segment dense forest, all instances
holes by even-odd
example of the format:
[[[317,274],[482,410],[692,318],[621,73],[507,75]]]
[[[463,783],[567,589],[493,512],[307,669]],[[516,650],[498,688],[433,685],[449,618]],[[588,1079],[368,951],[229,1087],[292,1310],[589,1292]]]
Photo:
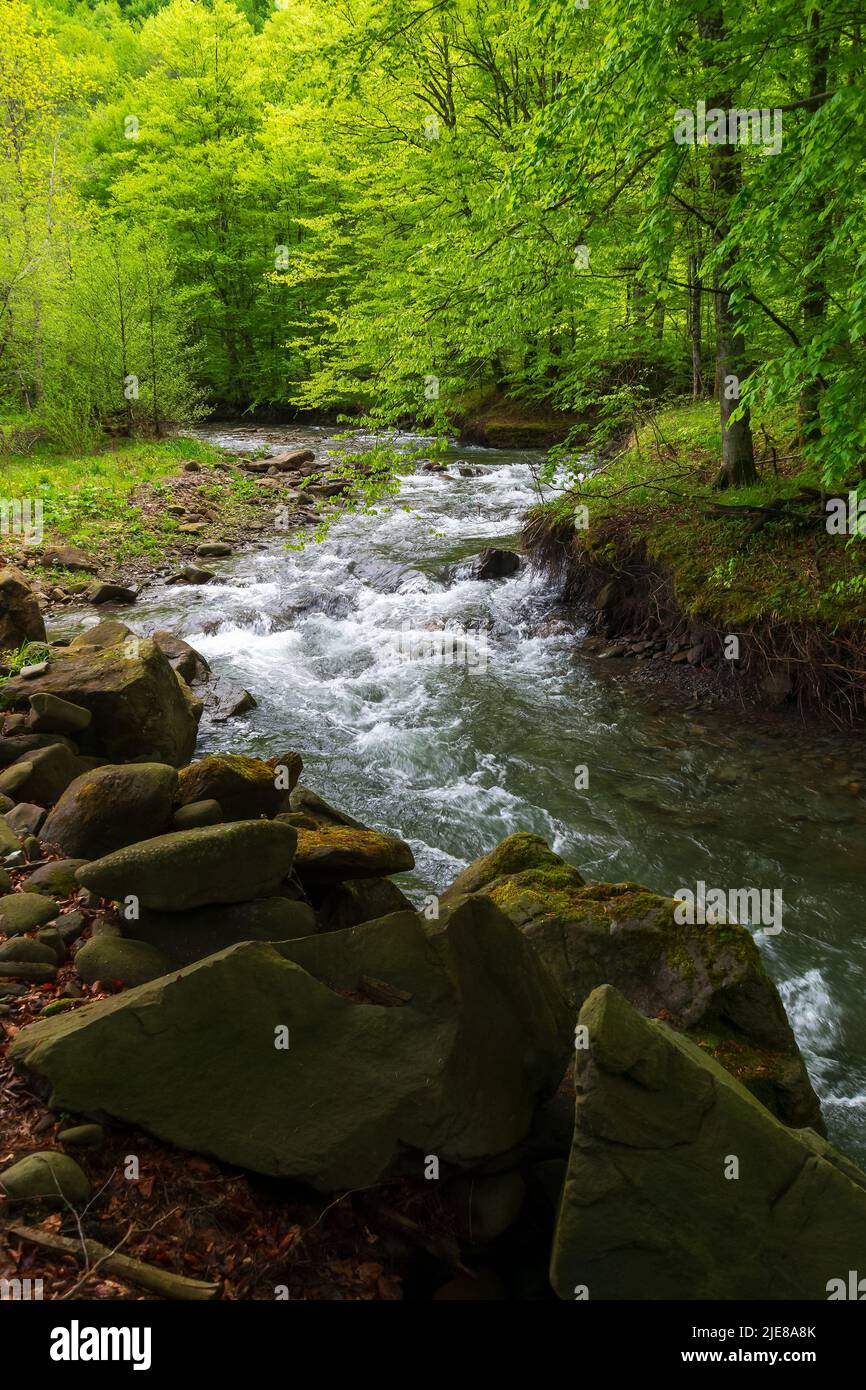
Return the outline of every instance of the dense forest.
[[[563,1326],[624,1370],[701,1358],[703,1338],[735,1339],[726,1360],[812,1360],[817,1302],[866,1299],[866,1045],[863,897],[866,844],[866,9],[856,0],[0,0],[0,1300],[125,1301],[115,1329],[50,1315],[51,1361],[112,1360],[225,1374],[229,1346],[284,1357],[286,1319],[158,1323],[156,1302],[594,1302]],[[46,1364],[40,1322],[3,1350]],[[161,1331],[182,1328],[184,1349],[171,1360]],[[841,1316],[819,1352],[845,1351]]]
[[[4,6],[0,391],[6,409],[26,412],[63,445],[82,446],[103,428],[156,431],[212,407],[362,410],[372,421],[423,420],[444,427],[487,389],[592,418],[599,439],[639,418],[663,394],[718,398],[722,423],[721,482],[754,482],[755,430],[774,407],[796,414],[805,452],[834,486],[858,470],[866,440],[863,11],[854,2],[574,0],[439,0],[277,1],[11,0]]]

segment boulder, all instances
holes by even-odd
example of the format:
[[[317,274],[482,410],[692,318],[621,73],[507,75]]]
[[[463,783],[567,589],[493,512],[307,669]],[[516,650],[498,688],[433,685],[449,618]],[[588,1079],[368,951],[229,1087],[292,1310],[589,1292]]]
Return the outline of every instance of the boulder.
[[[0,857],[20,851],[21,847],[20,839],[16,833],[6,821],[4,816],[0,816]]]
[[[198,545],[195,552],[196,556],[200,558],[223,558],[231,556],[233,552],[231,546],[225,543],[219,542],[205,542]]]
[[[182,830],[217,824],[223,821],[222,808],[217,800],[210,799],[193,802],[179,807],[173,812],[172,827],[176,830]]]
[[[68,858],[49,862],[34,870],[27,878],[24,885],[27,891],[37,893],[60,900],[67,898],[78,890],[79,885],[75,877],[76,870],[88,862],[84,859]]]
[[[91,711],[92,723],[78,738],[82,752],[103,755],[117,762],[144,757],[179,767],[190,760],[195,744],[198,727],[170,664],[158,646],[148,638],[126,637],[104,645],[75,645],[54,651],[45,674],[33,681],[11,680],[6,688],[13,698],[27,699],[35,690],[55,694]]]
[[[10,796],[16,803],[29,802],[46,808],[52,806],[81,771],[78,759],[64,744],[54,743],[42,748],[33,750],[17,762],[10,765],[0,775],[0,791]]]
[[[320,931],[342,930],[397,912],[414,910],[412,903],[391,880],[380,878],[347,880],[329,888],[315,900]]]
[[[165,582],[170,585],[201,585],[209,583],[216,577],[214,572],[205,568],[187,564],[177,573],[168,577]]]
[[[0,1173],[0,1190],[10,1202],[20,1203],[42,1201],[47,1205],[83,1207],[90,1197],[90,1184],[82,1169],[72,1158],[53,1150],[49,1150],[28,1155]]]
[[[296,846],[296,833],[291,827],[268,820],[234,822],[166,834],[116,851],[81,868],[76,875],[78,883],[104,898],[119,900],[134,894],[142,907],[176,912],[213,903],[243,902],[273,894],[291,870]]]
[[[243,943],[138,989],[21,1028],[11,1046],[12,1061],[38,1085],[50,1088],[51,1107],[98,1119],[109,1115],[185,1148],[261,1173],[296,1178],[326,1192],[380,1182],[396,1165],[420,1175],[426,1153],[463,1168],[512,1150],[528,1131],[537,1103],[556,1089],[570,1052],[573,1021],[545,971],[516,930],[492,905],[478,899],[431,923],[402,912],[356,929],[283,944]]]
[[[67,545],[51,545],[42,549],[40,556],[40,563],[48,567],[56,567],[65,569],[71,572],[77,572],[95,574],[99,569],[98,563],[78,547]]]
[[[108,602],[127,604],[135,603],[137,596],[137,592],[129,587],[112,582],[96,581],[85,590],[85,597],[91,604],[98,605]]]
[[[190,687],[209,680],[211,669],[205,658],[189,644],[175,635],[165,630],[153,631],[152,639],[164,654],[172,666]]]
[[[0,931],[8,936],[27,933],[55,918],[57,914],[57,905],[53,900],[36,893],[28,892],[18,892],[0,896]]]
[[[299,829],[295,869],[302,883],[317,884],[353,879],[376,878],[409,870],[415,866],[411,847],[397,837],[372,830],[357,830],[351,827],[322,825],[317,830]]]
[[[0,945],[0,962],[14,961],[19,962],[33,962],[57,966],[57,957],[56,953],[49,944],[38,940],[34,940],[26,936],[13,936]],[[0,976],[4,972],[0,964]]]
[[[171,961],[150,943],[140,940],[105,934],[90,938],[74,956],[74,966],[81,979],[90,984],[100,981],[110,981],[133,987],[141,985],[165,975],[171,968]]]
[[[74,734],[88,727],[93,719],[89,710],[46,692],[41,692],[30,695],[31,714],[28,721],[29,727],[34,733],[51,733]]]
[[[364,825],[347,814],[335,808],[307,787],[297,784],[292,791],[289,800],[291,811],[308,816],[319,824],[348,826],[358,829],[367,829]]]
[[[61,734],[40,734],[24,733],[0,737],[0,765],[7,766],[12,763],[24,759],[27,754],[38,749],[57,745],[64,746],[74,755],[78,755],[78,746],[70,739]]]
[[[21,802],[14,806],[12,810],[4,814],[3,818],[8,826],[18,836],[36,835],[44,821],[47,813],[44,808],[31,803]]]
[[[692,1042],[663,1023],[645,1018],[608,984],[592,992],[578,1016],[589,1046],[575,1051],[575,1128],[551,1258],[551,1283],[561,1298],[572,1301],[580,1288],[593,1300],[826,1300],[832,1281],[861,1266],[866,1242],[866,1175],[809,1130],[799,1133],[781,1124],[747,1089]]]
[[[237,904],[217,905],[180,912],[156,912],[145,908],[134,926],[137,938],[154,946],[175,965],[186,966],[242,941],[283,941],[305,937],[316,932],[316,914],[309,905],[279,896]]]
[[[181,770],[177,800],[180,806],[207,800],[217,800],[222,812],[222,818],[227,821],[238,821],[273,816],[278,811],[286,792],[277,787],[277,776],[273,767],[259,759],[235,754],[213,754]]]
[[[104,765],[79,777],[72,782],[45,821],[40,839],[66,855],[86,860],[97,859],[125,846],[156,836],[168,828],[178,784],[178,774],[172,766],[159,763],[137,763],[121,765]]]
[[[473,567],[473,577],[482,580],[503,578],[516,572],[520,566],[520,556],[514,552],[506,550],[489,548],[480,553]]]
[[[128,625],[119,620],[106,619],[91,626],[71,639],[70,646],[74,648],[93,647],[106,647],[113,646],[127,638],[135,635]]]
[[[518,833],[469,866],[441,897],[445,905],[459,899],[462,892],[483,893],[505,912],[539,954],[575,1012],[594,989],[603,984],[615,985],[644,1015],[662,1017],[689,1034],[754,1091],[759,1098],[789,1124],[822,1128],[820,1107],[777,990],[766,970],[750,932],[737,924],[681,925],[674,920],[677,903],[636,884],[585,883],[578,871],[555,855],[539,837]]]
[[[308,449],[298,449],[277,454],[269,457],[263,461],[267,467],[273,467],[281,471],[294,471],[304,465],[315,461],[315,453]]]
[[[0,568],[0,651],[16,650],[28,641],[46,642],[46,631],[39,604],[24,575],[14,567]]]

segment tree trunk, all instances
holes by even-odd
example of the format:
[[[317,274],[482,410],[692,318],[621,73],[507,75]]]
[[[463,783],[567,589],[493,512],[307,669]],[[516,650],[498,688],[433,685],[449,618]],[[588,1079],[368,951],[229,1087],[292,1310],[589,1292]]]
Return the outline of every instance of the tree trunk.
[[[821,14],[815,10],[811,15],[808,40],[809,94],[816,97],[824,95],[827,90],[830,48],[821,31]],[[807,271],[804,295],[802,302],[803,336],[804,342],[809,342],[820,327],[826,311],[827,299],[823,270],[818,268]],[[817,380],[811,380],[801,390],[799,406],[800,437],[804,444],[820,435],[820,402],[823,384]],[[804,249],[805,264],[810,267],[820,254],[824,240],[820,220],[824,202],[820,198],[812,200]]]
[[[729,293],[721,287],[716,295],[716,347],[722,441],[722,465],[717,481],[718,487],[747,486],[757,480],[751,427],[747,410],[736,422],[730,418],[737,408],[739,393],[747,373],[744,335],[736,327]],[[724,241],[730,229],[730,205],[741,188],[741,170],[738,150],[735,144],[722,143],[710,146],[710,185],[716,205],[713,238],[716,248]],[[725,27],[721,6],[715,5],[697,21],[700,37],[712,45],[712,54],[722,58],[721,48],[725,37]],[[734,105],[732,92],[727,90],[707,98],[707,109],[718,108],[726,112]],[[719,261],[719,280],[721,286],[735,266],[735,258],[729,254]]]

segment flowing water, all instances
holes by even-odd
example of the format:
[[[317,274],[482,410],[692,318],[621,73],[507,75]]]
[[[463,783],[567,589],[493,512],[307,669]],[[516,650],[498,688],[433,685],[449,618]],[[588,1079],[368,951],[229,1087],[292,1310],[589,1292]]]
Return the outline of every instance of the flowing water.
[[[731,714],[661,711],[648,695],[616,681],[609,664],[582,656],[556,610],[556,596],[525,568],[505,580],[474,580],[467,555],[517,533],[524,509],[535,500],[530,453],[464,449],[451,454],[447,475],[419,470],[406,478],[399,497],[371,515],[340,518],[324,543],[292,552],[281,534],[226,561],[206,562],[220,573],[210,586],[153,588],[133,610],[132,625],[142,633],[166,626],[193,643],[217,671],[251,689],[259,706],[247,715],[201,729],[200,752],[231,749],[269,756],[294,749],[303,754],[305,784],[367,824],[402,835],[414,848],[417,869],[399,882],[417,900],[446,886],[468,862],[514,831],[535,831],[588,878],[640,881],[667,895],[695,885],[781,889],[784,900],[783,930],[773,937],[755,929],[767,966],[777,982],[824,1108],[831,1138],[853,1156],[866,1161],[866,968],[863,899],[866,865],[866,800],[847,785],[866,780],[866,751],[861,738],[806,734],[792,719],[760,728]],[[466,662],[430,660],[431,633],[449,625],[481,633]],[[263,442],[242,429],[210,429],[202,434],[241,452]],[[326,430],[306,429],[268,435],[268,442],[327,446]],[[587,767],[590,785],[581,791],[577,767]],[[472,465],[475,476],[460,476],[458,458]]]

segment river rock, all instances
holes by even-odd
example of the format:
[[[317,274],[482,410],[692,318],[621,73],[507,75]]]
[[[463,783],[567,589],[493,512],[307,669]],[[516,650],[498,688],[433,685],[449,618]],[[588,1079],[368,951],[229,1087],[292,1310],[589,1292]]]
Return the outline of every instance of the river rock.
[[[471,864],[440,899],[449,905],[466,892],[484,893],[506,913],[538,953],[575,1011],[598,985],[611,983],[648,1017],[661,1016],[688,1033],[750,1087],[786,1123],[823,1129],[820,1108],[776,987],[766,971],[750,931],[736,924],[680,925],[674,919],[677,903],[637,884],[585,883],[578,871],[554,854],[539,837],[521,833],[507,838],[494,851]]]
[[[0,931],[9,936],[26,933],[51,921],[57,914],[57,905],[53,900],[33,892],[19,892],[0,896]]]
[[[79,760],[65,745],[57,743],[27,753],[23,758],[7,767],[0,775],[0,791],[10,796],[16,803],[25,802],[36,804],[45,808],[52,806],[81,771]]]
[[[0,816],[0,857],[4,857],[10,854],[14,854],[21,849],[20,839],[12,828],[6,821],[4,816]]]
[[[506,577],[516,572],[520,567],[520,556],[514,552],[506,550],[489,548],[481,552],[473,567],[473,577],[480,580],[497,579]]]
[[[277,787],[277,779],[274,768],[260,759],[234,754],[213,754],[180,770],[177,802],[182,806],[190,803],[211,800],[218,801],[224,821],[237,821],[273,816],[278,811],[286,793]]]
[[[5,766],[17,761],[24,761],[27,754],[39,749],[51,746],[65,746],[72,755],[78,755],[78,746],[70,739],[60,734],[41,734],[23,733],[0,737],[0,765]]]
[[[297,829],[298,843],[294,867],[302,884],[330,883],[347,879],[378,878],[414,868],[414,857],[411,848],[396,836],[370,830],[361,830],[340,826],[322,826],[316,830]]]
[[[39,604],[25,577],[18,569],[7,567],[0,570],[0,651],[16,650],[27,641],[46,642],[46,632]]]
[[[47,672],[35,682],[10,681],[7,688],[11,697],[29,698],[32,688],[58,695],[91,711],[93,723],[78,736],[82,752],[103,755],[117,762],[143,758],[179,766],[189,761],[195,746],[197,725],[173,670],[160,648],[151,639],[125,637],[106,645],[75,645],[54,651]]]
[[[98,605],[108,602],[127,604],[135,603],[137,596],[137,592],[129,587],[116,583],[104,581],[96,581],[86,589],[84,597],[93,605]]]
[[[224,820],[221,806],[216,800],[207,799],[180,806],[174,811],[172,819],[173,830],[182,830],[217,824]]]
[[[465,1168],[512,1149],[527,1134],[537,1102],[556,1090],[572,1045],[573,1020],[537,958],[511,924],[490,903],[479,901],[463,905],[434,924],[400,913],[356,929],[283,944],[243,943],[135,990],[21,1028],[10,1046],[13,1063],[51,1091],[50,1105],[84,1116],[112,1116],[176,1145],[258,1172],[296,1178],[324,1191],[363,1187],[382,1180],[398,1159],[420,1172],[426,1153]],[[401,1001],[395,1008],[358,1000],[357,988],[368,975]]]
[[[866,1175],[807,1130],[802,1135],[778,1122],[749,1091],[691,1041],[660,1022],[646,1019],[608,984],[592,992],[578,1016],[589,1046],[575,1052],[576,1097],[574,1139],[558,1216],[551,1262],[551,1283],[561,1298],[572,1302],[581,1286],[592,1300],[826,1300],[829,1281],[861,1266],[866,1242]]]
[[[316,911],[321,931],[343,930],[400,911],[414,911],[413,904],[391,880],[381,878],[347,880],[328,888],[316,901]]]
[[[3,819],[16,835],[24,837],[37,834],[46,816],[46,812],[44,808],[31,803],[21,802],[14,806],[12,810],[4,814]]]
[[[103,980],[117,982],[133,987],[144,984],[165,975],[171,968],[171,960],[147,941],[104,934],[89,939],[77,952],[74,958],[74,966],[81,979],[90,984]]]
[[[86,647],[106,647],[113,646],[129,637],[134,635],[131,628],[120,620],[112,619],[106,619],[91,626],[71,639],[70,647],[78,649]]]
[[[51,545],[42,549],[40,556],[40,563],[46,566],[62,568],[71,572],[96,573],[98,569],[98,563],[82,549],[71,545]]]
[[[312,907],[304,903],[278,896],[229,905],[215,905],[183,912],[161,913],[144,909],[134,927],[138,939],[148,942],[176,965],[185,966],[243,941],[283,941],[305,937],[316,931],[316,915]]]
[[[156,836],[168,828],[178,784],[178,774],[172,766],[159,763],[137,763],[120,765],[104,765],[72,782],[49,815],[42,830],[41,839],[67,856],[90,860],[97,859],[125,846]]]
[[[315,461],[315,453],[308,449],[300,449],[286,452],[268,457],[264,462],[268,467],[273,467],[281,471],[295,471],[304,465]]]
[[[205,542],[197,546],[195,553],[198,558],[211,558],[228,557],[233,554],[232,547],[226,543],[216,542]]]
[[[34,733],[50,733],[75,734],[88,727],[93,719],[90,710],[81,707],[48,693],[42,692],[30,695],[31,714],[28,721],[29,727]]]
[[[168,577],[165,582],[170,585],[203,585],[211,582],[216,576],[214,572],[205,568],[187,564],[177,573]]]
[[[10,1203],[20,1203],[39,1200],[47,1205],[61,1207],[68,1205],[82,1208],[90,1197],[90,1183],[80,1166],[70,1156],[50,1150],[28,1155],[0,1173],[0,1189]]]
[[[292,791],[289,799],[290,811],[308,816],[317,823],[323,825],[341,825],[363,830],[368,828],[347,814],[332,806],[317,794],[307,787],[297,784]]]
[[[270,820],[242,821],[166,834],[119,850],[78,870],[78,883],[102,897],[118,900],[134,894],[142,907],[175,912],[208,904],[241,902],[273,894],[291,869],[298,837],[291,827]]]
[[[70,896],[78,890],[79,885],[75,877],[76,870],[86,863],[85,859],[67,858],[49,862],[34,870],[25,881],[25,890],[61,900]]]
[[[56,966],[57,962],[56,954],[48,944],[25,936],[15,936],[0,944],[0,963],[9,961],[22,962],[35,962]],[[0,975],[4,972],[0,964]]]
[[[191,688],[210,679],[211,668],[203,656],[184,640],[165,630],[153,631],[152,638],[176,671],[180,674]]]

